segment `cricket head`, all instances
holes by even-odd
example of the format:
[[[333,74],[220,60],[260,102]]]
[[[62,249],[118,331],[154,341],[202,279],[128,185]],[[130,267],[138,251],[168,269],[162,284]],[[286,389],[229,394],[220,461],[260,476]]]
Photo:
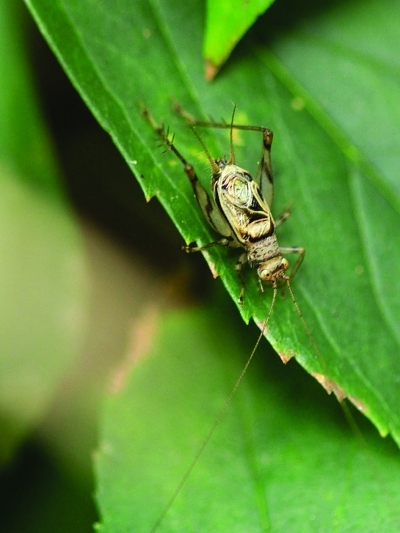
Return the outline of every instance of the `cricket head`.
[[[280,254],[275,257],[267,260],[267,261],[260,264],[257,270],[259,278],[263,281],[270,282],[274,288],[276,287],[278,282],[282,280],[286,280],[290,277],[284,272],[289,268],[289,262],[284,258]]]

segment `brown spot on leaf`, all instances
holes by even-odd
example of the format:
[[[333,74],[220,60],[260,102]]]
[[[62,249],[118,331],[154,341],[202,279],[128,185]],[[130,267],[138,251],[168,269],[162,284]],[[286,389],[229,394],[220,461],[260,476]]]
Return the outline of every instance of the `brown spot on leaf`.
[[[208,81],[212,81],[214,78],[219,69],[220,68],[211,61],[212,60],[206,59],[205,62],[205,79]]]
[[[207,258],[207,262],[212,274],[213,278],[216,279],[219,275],[216,269],[215,263],[213,261],[209,260],[209,255]]]
[[[362,401],[350,396],[348,396],[348,398],[353,404],[356,408],[362,412],[365,412],[366,408],[365,404]]]
[[[277,352],[283,363],[286,364],[290,361],[289,360],[296,356],[296,352],[292,350],[290,350],[286,353],[282,352]],[[255,322],[258,327],[261,331],[263,331],[264,336],[267,338],[267,333],[268,329],[265,329],[265,321],[261,321],[256,319],[254,319]]]
[[[319,373],[312,373],[311,375],[324,387],[328,394],[334,393],[338,400],[340,402],[348,396],[343,389],[337,384],[334,381]]]
[[[295,353],[290,351],[288,353],[278,352],[277,352],[283,363],[286,364],[295,356]]]

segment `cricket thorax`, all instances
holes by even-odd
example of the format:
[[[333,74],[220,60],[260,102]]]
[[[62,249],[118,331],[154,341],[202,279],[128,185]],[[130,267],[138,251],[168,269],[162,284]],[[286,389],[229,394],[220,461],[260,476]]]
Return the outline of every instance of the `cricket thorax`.
[[[254,243],[248,245],[247,250],[249,263],[253,266],[258,266],[258,275],[262,281],[276,281],[287,278],[285,272],[288,268],[289,264],[287,260],[281,256],[277,239],[275,234],[261,239]]]
[[[221,170],[215,183],[214,192],[220,207],[240,244],[247,249],[252,243],[256,243],[262,239],[274,234],[275,225],[268,205],[265,201],[262,195],[259,187],[247,171],[235,165],[228,164]]]

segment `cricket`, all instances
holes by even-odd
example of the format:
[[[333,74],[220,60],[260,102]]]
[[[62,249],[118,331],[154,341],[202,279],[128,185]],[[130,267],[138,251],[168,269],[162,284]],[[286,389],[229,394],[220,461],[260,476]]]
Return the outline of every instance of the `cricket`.
[[[206,220],[220,238],[202,246],[191,244],[183,247],[188,253],[202,251],[214,246],[223,246],[242,250],[234,267],[241,285],[238,302],[242,305],[245,297],[245,286],[242,270],[246,264],[257,269],[258,283],[262,292],[264,283],[270,286],[273,292],[271,304],[260,334],[250,355],[227,400],[180,482],[151,530],[154,533],[160,525],[202,454],[228,407],[248,367],[267,328],[275,303],[279,286],[286,286],[297,313],[307,334],[318,353],[319,351],[297,303],[291,287],[291,281],[297,272],[305,256],[305,248],[296,246],[280,246],[274,230],[289,218],[291,212],[287,209],[274,220],[271,211],[273,200],[273,175],[271,161],[272,131],[262,126],[241,125],[234,123],[236,106],[234,106],[230,123],[196,120],[177,103],[173,108],[192,129],[206,156],[212,172],[211,181],[212,197],[203,186],[193,166],[176,147],[173,135],[153,118],[149,110],[142,105],[142,113],[159,137],[166,150],[172,152],[181,163],[184,171],[189,180],[198,204]],[[254,179],[248,171],[236,165],[236,160],[233,139],[233,130],[243,130],[261,133],[262,141],[261,155]],[[228,129],[230,133],[229,144],[229,157],[213,158],[197,131],[197,127]],[[298,257],[291,269],[288,260],[282,256],[295,253]]]
[[[191,245],[184,247],[187,252],[201,251],[217,245],[236,248],[244,248],[244,252],[239,256],[235,268],[241,284],[239,303],[243,303],[245,288],[242,272],[243,267],[247,262],[252,267],[256,266],[261,290],[263,282],[268,282],[276,293],[279,282],[284,281],[290,289],[290,283],[300,266],[305,256],[305,249],[301,247],[280,247],[274,229],[290,217],[290,211],[286,210],[274,221],[271,211],[273,196],[273,178],[271,161],[272,131],[266,127],[234,124],[235,106],[232,115],[231,123],[205,122],[196,120],[183,110],[179,105],[175,105],[175,111],[181,115],[192,128],[206,155],[212,170],[211,187],[213,199],[208,193],[201,183],[193,167],[174,145],[174,137],[170,138],[162,125],[157,124],[148,110],[143,108],[143,113],[168,149],[172,151],[181,162],[192,187],[199,206],[209,224],[222,238],[200,247]],[[262,154],[255,179],[244,169],[236,165],[232,134],[233,129],[262,132]],[[224,157],[213,159],[194,126],[230,129],[230,151],[229,160]],[[286,274],[290,264],[282,255],[292,253],[298,254],[298,258],[290,274]]]

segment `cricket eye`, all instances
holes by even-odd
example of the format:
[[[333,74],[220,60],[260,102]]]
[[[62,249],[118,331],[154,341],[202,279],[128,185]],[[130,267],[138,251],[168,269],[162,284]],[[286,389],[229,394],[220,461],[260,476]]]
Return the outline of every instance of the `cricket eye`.
[[[264,281],[270,281],[272,278],[274,273],[272,272],[270,268],[266,267],[268,268],[259,268],[258,270],[258,274],[261,280]]]

